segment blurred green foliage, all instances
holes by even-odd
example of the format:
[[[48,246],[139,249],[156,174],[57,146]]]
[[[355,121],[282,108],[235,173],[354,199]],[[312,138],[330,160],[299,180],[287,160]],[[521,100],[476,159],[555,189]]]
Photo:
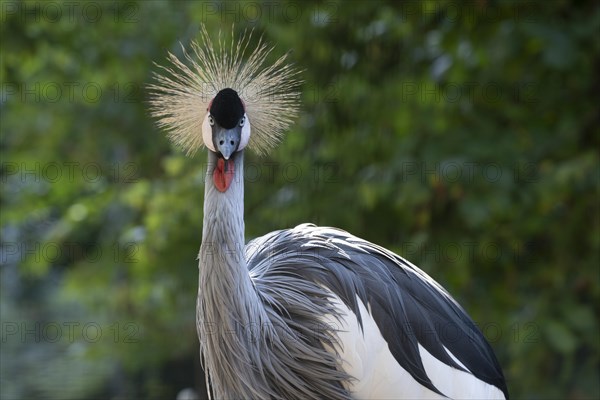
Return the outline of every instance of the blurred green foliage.
[[[452,292],[486,333],[503,365],[512,396],[518,398],[596,398],[600,397],[599,278],[600,217],[599,208],[599,132],[600,8],[595,1],[359,1],[281,2],[240,2],[198,1],[102,2],[1,1],[1,86],[2,212],[1,287],[2,353],[0,364],[2,398],[174,398],[183,387],[203,388],[195,328],[196,258],[201,239],[204,154],[187,158],[170,144],[148,116],[146,86],[169,50],[179,56],[204,22],[210,32],[253,29],[276,46],[273,58],[289,50],[304,79],[301,117],[280,146],[266,158],[247,157],[246,238],[305,222],[336,226],[394,250],[420,266]]]

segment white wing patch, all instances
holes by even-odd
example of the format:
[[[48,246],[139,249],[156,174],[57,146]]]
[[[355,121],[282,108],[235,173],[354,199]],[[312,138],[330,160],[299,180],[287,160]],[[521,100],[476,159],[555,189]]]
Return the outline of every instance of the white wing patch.
[[[419,343],[419,350],[424,368],[428,376],[435,387],[450,398],[471,399],[481,400],[486,399],[505,399],[504,395],[501,390],[494,386],[480,380],[470,373],[459,370],[447,365],[436,358],[432,355],[423,347]],[[446,351],[459,365],[464,366],[448,349],[444,347]]]
[[[338,330],[338,336],[341,346],[335,346],[342,359],[342,368],[355,379],[348,384],[347,388],[356,399],[446,399],[418,382],[396,361],[370,313],[357,295],[357,301],[361,315],[364,335],[356,315],[331,291],[332,301],[338,311],[341,321],[329,314],[321,319],[328,326]],[[451,367],[433,357],[426,349],[419,345],[419,350],[423,365],[428,376],[436,388],[447,397],[465,399],[504,399],[503,393],[497,388],[478,379],[469,373]],[[464,366],[449,350],[445,348],[448,353],[459,365]]]
[[[390,351],[375,322],[358,296],[357,299],[361,314],[364,332],[364,337],[356,316],[337,296],[332,293],[332,302],[338,310],[342,320],[338,321],[334,316],[328,315],[322,321],[328,325],[339,330],[338,335],[342,348],[336,348],[343,360],[342,368],[357,380],[350,382],[347,388],[356,399],[443,399],[443,397],[418,383],[411,375],[398,364]]]

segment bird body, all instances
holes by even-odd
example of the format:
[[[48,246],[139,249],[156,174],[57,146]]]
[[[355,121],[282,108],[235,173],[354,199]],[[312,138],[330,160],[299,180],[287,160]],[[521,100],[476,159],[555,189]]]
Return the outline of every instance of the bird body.
[[[392,252],[338,229],[318,227],[308,224],[270,233],[245,244],[244,225],[244,153],[248,147],[263,151],[275,142],[290,122],[297,96],[288,90],[280,96],[271,96],[280,88],[293,88],[293,73],[280,59],[272,66],[259,69],[270,50],[260,46],[243,66],[241,59],[248,42],[232,43],[232,53],[214,51],[208,35],[204,30],[205,47],[195,46],[199,62],[190,69],[173,58],[172,78],[161,77],[154,87],[153,113],[170,132],[172,138],[192,153],[202,144],[209,149],[205,183],[203,232],[199,258],[199,284],[196,319],[202,359],[214,398],[298,399],[403,398],[508,398],[508,393],[502,371],[489,344],[463,309],[440,285],[418,268]],[[254,80],[264,83],[263,91],[256,99],[244,93],[247,85]],[[216,71],[222,64],[225,72]]]
[[[507,394],[501,369],[488,343],[460,305],[438,284],[420,269],[392,252],[338,229],[304,224],[292,229],[274,232],[248,243],[246,254],[251,280],[263,280],[266,286],[278,281],[278,277],[292,275],[286,284],[293,287],[300,282],[311,282],[324,290],[335,310],[320,319],[324,327],[336,333],[333,350],[341,360],[338,366],[353,378],[343,384],[352,396],[358,398],[477,398],[504,398]]]

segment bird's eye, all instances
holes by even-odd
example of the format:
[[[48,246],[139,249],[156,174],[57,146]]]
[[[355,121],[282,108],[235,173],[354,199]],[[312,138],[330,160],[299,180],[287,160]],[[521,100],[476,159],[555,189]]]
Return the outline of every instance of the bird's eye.
[[[208,119],[210,126],[214,126],[214,120],[212,116],[210,115],[209,114]]]
[[[240,121],[240,127],[243,127],[245,123],[245,117],[242,117]]]

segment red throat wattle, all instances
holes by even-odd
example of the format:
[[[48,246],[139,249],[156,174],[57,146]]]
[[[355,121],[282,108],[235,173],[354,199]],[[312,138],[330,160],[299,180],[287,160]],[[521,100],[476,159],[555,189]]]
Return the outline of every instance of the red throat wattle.
[[[226,161],[222,158],[218,158],[216,166],[213,173],[213,180],[214,184],[218,191],[223,192],[227,191],[234,177],[234,164],[232,160]]]

